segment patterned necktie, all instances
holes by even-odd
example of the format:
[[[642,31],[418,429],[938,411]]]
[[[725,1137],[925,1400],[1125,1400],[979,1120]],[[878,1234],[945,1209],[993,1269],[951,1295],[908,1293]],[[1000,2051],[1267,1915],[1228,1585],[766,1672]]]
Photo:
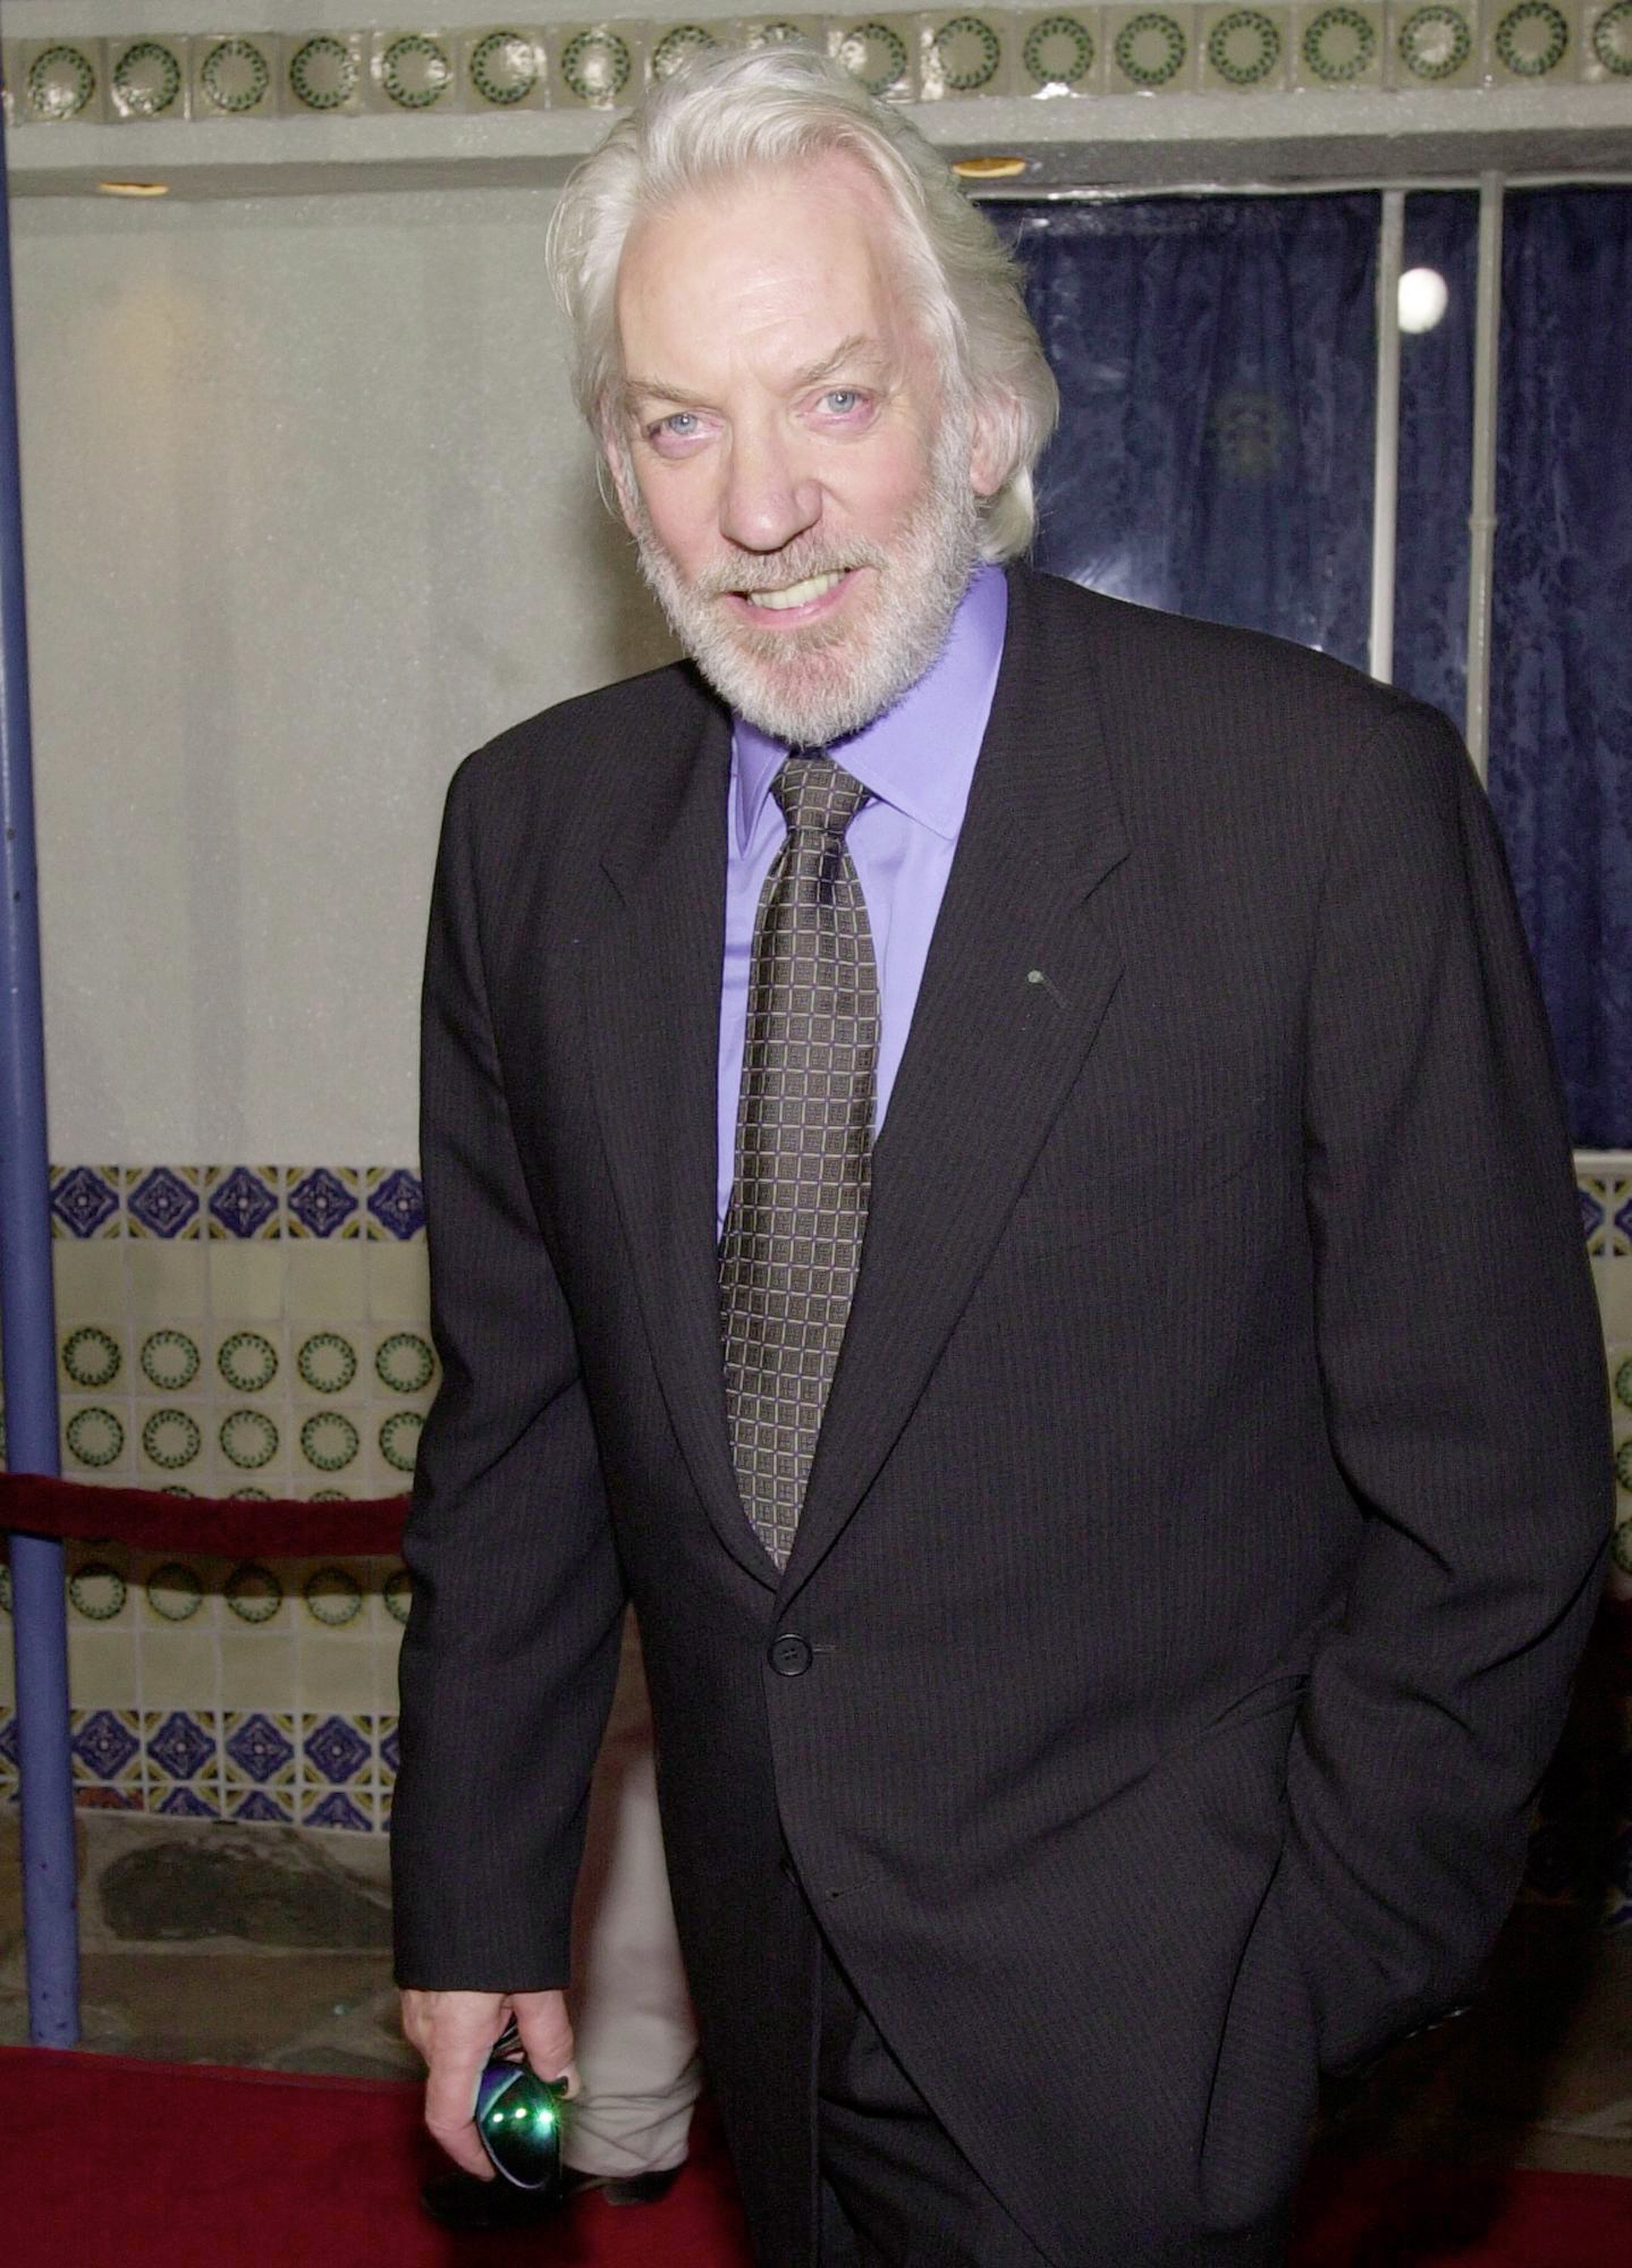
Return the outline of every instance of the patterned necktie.
[[[869,792],[823,755],[790,755],[772,787],[790,829],[766,881],[754,926],[735,1153],[735,1190],[721,1249],[721,1309],[728,1419],[744,1509],[778,1568],[789,1556],[854,1290],[867,1212],[879,1020],[878,980],[866,909],[844,833]]]

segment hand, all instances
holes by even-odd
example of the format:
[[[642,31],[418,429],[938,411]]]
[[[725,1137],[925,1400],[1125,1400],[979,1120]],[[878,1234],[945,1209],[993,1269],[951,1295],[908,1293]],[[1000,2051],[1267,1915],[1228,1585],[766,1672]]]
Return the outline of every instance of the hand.
[[[424,2122],[432,2136],[461,2169],[482,2179],[493,2179],[493,2169],[477,2135],[473,2117],[478,2082],[493,2045],[513,2014],[529,2063],[540,2080],[569,2079],[569,2095],[578,2094],[580,2082],[572,2058],[573,2038],[562,1992],[555,1991],[503,1993],[459,1991],[430,1991],[409,1988],[401,1992],[402,2033],[428,2066]]]

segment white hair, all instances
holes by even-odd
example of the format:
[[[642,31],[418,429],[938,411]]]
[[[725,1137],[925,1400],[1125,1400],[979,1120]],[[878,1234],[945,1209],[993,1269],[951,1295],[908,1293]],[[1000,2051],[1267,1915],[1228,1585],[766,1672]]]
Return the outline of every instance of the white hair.
[[[638,220],[762,168],[796,168],[837,151],[854,157],[875,177],[895,214],[915,311],[949,384],[967,412],[978,407],[1003,472],[996,490],[980,504],[979,551],[988,560],[1009,559],[1029,546],[1035,522],[1033,471],[1057,416],[1058,393],[1024,303],[1016,267],[985,217],[968,201],[943,158],[900,111],[873,99],[843,67],[795,45],[698,60],[659,84],[571,174],[551,222],[547,255],[552,281],[574,335],[574,394],[604,450],[621,446],[616,406],[621,372],[614,305],[618,269],[627,236]]]

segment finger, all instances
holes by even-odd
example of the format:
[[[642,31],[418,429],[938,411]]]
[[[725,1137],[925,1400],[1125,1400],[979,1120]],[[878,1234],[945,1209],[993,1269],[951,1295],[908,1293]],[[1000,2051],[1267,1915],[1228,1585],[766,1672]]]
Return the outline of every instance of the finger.
[[[427,2114],[426,2125],[438,2145],[459,2168],[483,2181],[494,2179],[494,2169],[482,2147],[473,2122],[448,2128],[441,2127]]]
[[[482,2058],[461,2045],[452,2047],[443,2041],[431,2061],[425,2092],[425,2124],[440,2146],[463,2169],[485,2179],[492,2171],[474,2128],[473,2114]]]
[[[569,2092],[577,2093],[576,2067],[573,2062],[574,2040],[570,2025],[558,2003],[552,2008],[541,2009],[516,2006],[515,2012],[522,2044],[534,2073],[548,2081],[570,2073],[574,2082]]]

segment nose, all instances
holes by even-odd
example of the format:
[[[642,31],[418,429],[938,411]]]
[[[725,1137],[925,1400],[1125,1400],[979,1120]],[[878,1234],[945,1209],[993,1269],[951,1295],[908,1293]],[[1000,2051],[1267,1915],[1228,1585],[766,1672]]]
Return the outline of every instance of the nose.
[[[821,514],[820,484],[800,466],[794,440],[771,426],[745,430],[740,424],[733,431],[720,504],[720,528],[726,541],[746,550],[764,554],[780,550],[813,526]]]

